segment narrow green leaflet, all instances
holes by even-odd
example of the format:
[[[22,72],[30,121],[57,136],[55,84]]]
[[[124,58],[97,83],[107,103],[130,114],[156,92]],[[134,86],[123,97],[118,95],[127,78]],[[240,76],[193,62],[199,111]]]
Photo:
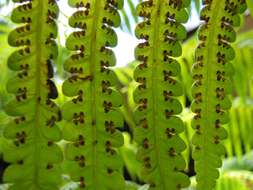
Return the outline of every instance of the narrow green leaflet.
[[[190,182],[187,176],[182,171],[185,169],[186,165],[181,153],[186,147],[185,143],[178,135],[184,131],[184,124],[178,115],[182,110],[182,106],[177,98],[183,94],[183,89],[181,83],[176,79],[180,72],[180,64],[172,57],[177,57],[181,55],[182,51],[179,40],[185,39],[186,35],[186,31],[182,24],[188,21],[188,15],[185,8],[189,6],[190,0],[181,0],[177,1],[171,0],[149,0],[140,3],[137,7],[137,14],[143,18],[143,21],[137,25],[135,32],[137,38],[144,41],[135,48],[135,57],[140,63],[136,68],[134,72],[134,78],[139,84],[134,93],[134,97],[137,107],[134,114],[137,125],[134,133],[136,142],[139,144],[137,155],[137,159],[142,162],[142,176],[146,183],[150,184],[150,190],[177,190],[188,186]]]
[[[192,89],[192,94],[194,99],[192,103],[191,108],[195,115],[192,121],[192,126],[196,131],[193,137],[192,141],[195,146],[193,157],[195,160],[195,169],[197,173],[197,190],[210,190],[214,188],[216,179],[219,177],[219,172],[217,168],[221,167],[222,163],[221,156],[225,153],[225,149],[220,141],[227,137],[227,132],[222,126],[222,124],[226,124],[229,120],[228,111],[231,107],[231,103],[228,95],[232,92],[231,76],[233,72],[232,64],[229,62],[235,57],[235,53],[230,43],[235,41],[236,34],[233,28],[240,25],[240,20],[239,13],[243,13],[246,8],[245,0],[205,0],[200,16],[204,23],[199,30],[198,36],[200,41],[195,53],[195,62],[192,69],[192,73],[194,81]]]
[[[120,93],[116,91],[114,87],[117,83],[117,78],[111,67],[115,65],[116,61],[115,56],[111,48],[116,46],[117,42],[117,36],[112,27],[120,27],[120,17],[117,9],[123,8],[123,0],[69,0],[69,5],[78,9],[69,19],[69,26],[79,29],[69,35],[66,41],[66,47],[74,53],[65,61],[64,68],[71,75],[63,84],[63,93],[73,99],[64,104],[62,108],[62,115],[66,122],[64,129],[64,139],[69,141],[66,148],[66,157],[70,175],[73,181],[77,182],[79,187],[76,189],[99,190],[114,190],[125,189],[125,184],[123,176],[121,176],[123,163],[119,154],[117,148],[123,145],[123,136],[117,128],[123,126],[123,119],[119,109],[122,103],[122,99]]]
[[[5,111],[11,118],[4,131],[4,136],[10,140],[10,144],[4,152],[4,159],[12,164],[6,170],[4,174],[4,182],[12,184],[9,190],[57,190],[61,181],[61,172],[59,164],[62,160],[62,154],[60,149],[54,142],[61,140],[61,132],[55,123],[61,119],[61,113],[58,107],[52,100],[58,97],[56,88],[51,78],[53,77],[53,68],[52,64],[57,56],[57,46],[54,39],[57,37],[57,28],[56,21],[59,11],[55,0],[13,0],[18,6],[14,8],[11,17],[12,21],[21,25],[9,34],[8,42],[11,46],[20,48],[10,55],[8,61],[8,67],[14,71],[14,75],[10,78],[7,84],[7,92],[14,94],[14,98],[5,106]]]

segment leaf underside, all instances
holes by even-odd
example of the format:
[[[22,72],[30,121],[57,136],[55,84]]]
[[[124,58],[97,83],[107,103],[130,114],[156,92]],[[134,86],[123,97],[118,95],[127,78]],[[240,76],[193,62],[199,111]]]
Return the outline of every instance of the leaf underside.
[[[187,176],[182,172],[186,165],[181,153],[186,147],[185,143],[178,135],[184,131],[184,125],[181,119],[177,116],[182,110],[182,106],[176,97],[181,96],[183,92],[182,86],[176,78],[180,73],[180,64],[172,57],[177,57],[181,55],[182,51],[179,41],[186,37],[186,31],[182,24],[188,21],[188,15],[185,9],[189,4],[189,0],[172,1],[158,0],[150,0],[140,3],[137,7],[137,14],[145,19],[137,25],[135,32],[137,38],[144,41],[137,46],[135,50],[135,57],[140,63],[136,68],[134,72],[134,78],[139,84],[134,93],[134,98],[137,105],[135,112],[135,118],[137,125],[135,132],[135,139],[139,145],[137,155],[137,159],[142,162],[142,176],[146,183],[150,184],[150,189],[159,190],[174,190],[189,186],[190,181]]]
[[[61,132],[55,123],[61,119],[61,114],[59,108],[52,100],[56,98],[58,94],[55,85],[51,79],[53,76],[53,68],[52,64],[57,56],[57,46],[54,39],[57,37],[57,28],[56,21],[59,11],[55,0],[35,0],[31,1],[27,0],[13,0],[14,3],[19,3],[17,7],[13,10],[11,17],[12,21],[21,25],[9,34],[8,41],[11,46],[20,48],[10,55],[7,63],[9,68],[14,71],[13,77],[9,79],[6,90],[16,96],[5,106],[5,111],[11,118],[4,131],[4,136],[8,139],[10,143],[8,147],[4,152],[4,159],[12,164],[5,170],[4,177],[4,182],[12,184],[9,190],[56,190],[61,181],[61,172],[59,164],[63,159],[61,151],[59,147],[54,142],[61,140]]]
[[[69,141],[66,148],[66,157],[70,175],[73,181],[77,182],[79,185],[78,189],[101,190],[117,190],[126,188],[123,176],[121,176],[122,160],[117,152],[117,148],[123,145],[123,136],[117,128],[123,126],[123,119],[119,111],[122,101],[120,94],[116,91],[114,87],[117,83],[117,78],[111,67],[115,65],[116,61],[115,56],[111,48],[116,46],[117,42],[117,36],[112,27],[120,27],[120,17],[117,9],[123,8],[123,0],[69,0],[69,5],[78,9],[69,19],[69,26],[79,29],[68,36],[66,43],[66,47],[70,50],[75,52],[67,59],[64,65],[64,69],[72,75],[63,83],[63,93],[73,99],[63,104],[62,111],[63,118],[66,122],[63,135],[65,140]]]
[[[218,168],[221,167],[222,163],[221,157],[225,152],[225,148],[220,142],[227,137],[227,133],[221,124],[225,124],[229,121],[228,112],[231,106],[231,103],[228,95],[232,92],[232,87],[231,80],[233,69],[230,61],[235,57],[235,53],[230,43],[235,41],[236,34],[233,28],[240,25],[240,20],[239,13],[243,13],[246,8],[245,0],[205,0],[200,16],[204,22],[201,26],[198,33],[199,43],[195,53],[195,62],[192,69],[192,73],[194,81],[192,88],[192,92],[194,99],[191,106],[191,110],[195,113],[195,115],[192,121],[192,126],[195,130],[192,141],[195,146],[193,157],[195,161],[195,168],[197,175],[197,190],[210,190],[214,188],[216,180],[219,176]]]

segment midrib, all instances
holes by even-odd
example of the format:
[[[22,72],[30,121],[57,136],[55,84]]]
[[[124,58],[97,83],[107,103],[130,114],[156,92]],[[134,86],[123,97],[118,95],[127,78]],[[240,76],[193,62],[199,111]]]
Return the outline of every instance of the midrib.
[[[96,81],[95,70],[97,62],[96,56],[97,50],[96,52],[97,47],[96,44],[97,32],[97,28],[100,10],[99,8],[100,4],[99,5],[99,0],[95,0],[94,15],[93,14],[94,19],[91,34],[92,34],[91,38],[90,47],[91,52],[89,60],[90,72],[90,73],[92,80],[90,84],[90,92],[91,92],[90,96],[91,100],[91,111],[92,125],[91,123],[92,131],[92,142],[95,142],[91,144],[92,148],[92,164],[93,162],[92,169],[92,178],[93,180],[94,190],[99,190],[97,186],[98,185],[97,176],[97,142],[97,121],[96,111],[97,113],[96,106],[97,106],[96,101],[97,96],[96,87]]]
[[[220,19],[223,12],[223,5],[225,4],[224,0],[213,0],[212,2],[210,19],[209,23],[211,23],[209,26],[208,35],[209,37],[207,38],[206,45],[207,49],[205,50],[208,52],[206,58],[204,56],[204,67],[206,67],[204,78],[206,75],[206,83],[203,83],[205,91],[204,94],[205,94],[205,98],[204,100],[205,104],[204,108],[204,112],[202,116],[205,120],[207,125],[203,126],[202,125],[204,138],[203,139],[203,145],[204,147],[202,149],[204,161],[202,164],[209,163],[205,159],[209,153],[209,149],[205,148],[204,148],[208,143],[210,134],[209,133],[209,128],[215,127],[211,120],[211,117],[209,117],[210,112],[214,112],[215,111],[210,108],[211,104],[210,100],[214,97],[209,95],[210,90],[214,90],[214,81],[209,78],[213,75],[214,71],[213,69],[217,61],[216,58],[216,46],[212,45],[217,43],[217,39],[218,29],[215,27],[218,26],[219,28]],[[216,10],[217,11],[212,11],[212,10]]]
[[[41,136],[40,131],[40,101],[39,101],[41,94],[40,95],[41,79],[41,70],[42,64],[43,64],[41,60],[42,58],[41,52],[43,48],[42,49],[42,44],[44,44],[42,41],[42,35],[44,23],[44,15],[43,15],[45,4],[44,6],[45,1],[43,0],[38,0],[38,3],[36,8],[38,12],[36,17],[32,18],[32,24],[36,25],[35,36],[35,42],[36,68],[35,75],[36,79],[35,84],[35,112],[35,116],[34,121],[35,119],[35,124],[33,132],[34,133],[33,137],[34,137],[33,143],[34,149],[34,165],[35,163],[34,169],[35,167],[34,173],[34,177],[35,185],[40,189],[38,179],[39,177],[40,149],[39,145]]]
[[[153,120],[152,126],[154,137],[155,135],[154,141],[154,145],[157,163],[157,168],[158,166],[159,173],[161,180],[161,185],[163,190],[166,190],[164,175],[161,166],[160,149],[160,145],[159,141],[160,137],[159,133],[159,129],[155,128],[158,127],[157,116],[160,113],[157,113],[157,96],[161,95],[157,93],[157,84],[158,86],[160,81],[157,81],[157,75],[161,74],[157,72],[159,65],[159,46],[158,42],[159,42],[160,21],[160,16],[161,6],[163,2],[163,0],[157,0],[155,20],[154,21],[155,25],[154,26],[154,35],[152,45],[153,43],[152,54],[153,58],[152,63],[152,68],[151,66],[152,72],[152,78],[151,76],[152,84],[152,108],[153,112],[152,117],[153,115],[152,122]]]

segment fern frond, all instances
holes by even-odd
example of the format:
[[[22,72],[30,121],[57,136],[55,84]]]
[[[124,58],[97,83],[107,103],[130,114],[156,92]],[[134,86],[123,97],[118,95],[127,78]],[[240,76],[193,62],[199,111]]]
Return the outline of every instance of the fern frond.
[[[175,79],[180,73],[180,64],[172,57],[177,57],[181,55],[182,51],[179,41],[186,37],[186,29],[180,24],[187,21],[188,15],[185,9],[189,4],[189,0],[184,0],[176,1],[172,0],[168,1],[164,0],[148,0],[140,3],[137,7],[137,12],[139,16],[144,17],[144,21],[138,24],[135,32],[138,39],[145,40],[136,47],[135,54],[136,59],[141,62],[136,68],[134,72],[134,78],[139,84],[134,93],[134,98],[137,105],[135,113],[135,117],[137,124],[135,131],[135,139],[140,146],[138,150],[137,157],[143,164],[143,170],[142,174],[145,181],[150,185],[150,189],[163,190],[175,190],[189,186],[189,178],[181,171],[185,169],[186,165],[181,153],[186,147],[184,141],[179,137],[179,133],[184,132],[184,126],[182,120],[176,115],[182,112],[182,106],[176,97],[182,95],[183,91],[181,84]]]
[[[12,141],[9,147],[4,153],[4,160],[12,163],[6,170],[4,176],[4,182],[14,184],[9,188],[12,190],[56,190],[61,180],[61,172],[59,164],[62,160],[62,154],[60,149],[54,142],[61,140],[61,132],[55,123],[61,119],[61,114],[57,105],[51,100],[57,97],[57,90],[51,79],[53,76],[53,69],[52,62],[57,56],[57,46],[54,40],[57,35],[57,28],[55,19],[57,19],[59,10],[55,0],[36,0],[32,1],[28,0],[13,0],[13,2],[20,2],[17,7],[13,10],[11,18],[14,23],[22,23],[23,25],[10,32],[8,40],[9,44],[14,47],[19,47],[19,49],[11,54],[8,60],[8,67],[16,73],[7,83],[7,91],[14,94],[15,98],[10,101],[5,107],[5,112],[13,118],[7,125],[4,131],[4,136]]]
[[[242,13],[246,8],[245,0],[204,0],[204,7],[201,12],[201,19],[206,22],[201,26],[198,34],[200,42],[195,53],[195,63],[193,66],[192,71],[194,82],[192,89],[192,92],[194,100],[191,106],[191,108],[195,115],[192,121],[192,126],[196,131],[193,137],[192,141],[195,146],[193,156],[195,160],[195,169],[197,173],[197,189],[202,190],[210,190],[214,188],[215,182],[219,175],[218,169],[222,163],[221,157],[225,152],[225,147],[219,142],[227,137],[227,131],[221,126],[229,121],[228,111],[232,105],[228,96],[232,90],[231,80],[232,70],[232,66],[230,62],[235,56],[234,51],[230,44],[230,43],[235,41],[236,33],[232,27],[239,26],[240,22],[239,13]]]
[[[115,190],[124,189],[125,183],[120,171],[123,163],[117,151],[117,147],[123,146],[123,136],[116,128],[123,126],[123,119],[120,113],[119,107],[122,103],[121,95],[113,88],[117,83],[117,77],[110,67],[115,66],[116,61],[115,56],[111,48],[117,45],[117,36],[112,27],[119,27],[120,23],[120,17],[117,10],[123,7],[123,0],[69,0],[69,5],[79,9],[69,19],[70,26],[80,29],[71,34],[67,39],[66,46],[69,50],[76,51],[67,60],[64,65],[65,70],[71,74],[70,78],[65,81],[63,85],[63,93],[67,96],[72,97],[72,100],[64,104],[62,109],[64,118],[67,124],[64,128],[64,138],[69,142],[66,149],[66,156],[70,170],[69,172],[73,181],[78,182],[80,189],[105,190]]]

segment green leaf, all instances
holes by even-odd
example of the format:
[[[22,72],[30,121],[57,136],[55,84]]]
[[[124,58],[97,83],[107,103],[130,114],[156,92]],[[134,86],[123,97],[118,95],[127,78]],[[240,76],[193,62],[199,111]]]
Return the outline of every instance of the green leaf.
[[[192,142],[195,146],[193,157],[195,161],[195,170],[197,174],[196,178],[198,190],[210,190],[214,188],[216,180],[219,176],[218,168],[221,167],[222,163],[221,156],[225,154],[225,148],[220,142],[227,137],[227,131],[221,126],[229,122],[228,111],[231,107],[231,103],[228,95],[232,93],[231,75],[233,70],[230,62],[235,56],[235,52],[231,46],[230,43],[235,41],[235,32],[233,27],[239,26],[240,22],[239,13],[243,13],[246,8],[245,3],[234,0],[229,1],[223,0],[214,0],[212,1],[205,1],[204,6],[200,14],[200,18],[206,22],[200,27],[198,35],[200,41],[195,53],[195,62],[192,69],[192,73],[194,81],[192,89],[192,95],[194,99],[191,106],[191,110],[195,113],[195,115],[192,121],[192,126],[196,131],[192,138]]]
[[[5,170],[4,177],[4,182],[12,184],[9,190],[29,190],[27,189],[39,190],[58,189],[61,179],[61,169],[59,164],[63,159],[62,153],[56,142],[61,140],[61,132],[56,124],[57,121],[61,120],[61,113],[58,107],[52,100],[58,96],[57,90],[52,80],[53,75],[52,62],[57,58],[57,47],[55,41],[57,34],[56,20],[59,12],[58,7],[55,1],[36,0],[31,2],[23,1],[13,10],[11,18],[13,22],[24,24],[9,33],[8,41],[11,46],[20,48],[10,55],[8,61],[8,67],[14,71],[7,84],[6,88],[8,92],[16,96],[5,105],[5,112],[11,117],[9,122],[6,126],[3,133],[6,138],[9,139],[9,144],[4,151],[4,159],[12,164]],[[21,2],[15,0],[12,2]]]
[[[127,0],[127,2],[129,6],[130,10],[136,24],[138,21],[138,15],[137,15],[135,10],[135,6],[133,2],[133,0]]]
[[[194,0],[195,7],[197,12],[199,13],[200,12],[201,0]]]
[[[117,36],[112,27],[119,27],[120,23],[120,17],[117,9],[123,8],[123,0],[105,1],[96,0],[92,1],[69,0],[69,5],[80,9],[69,18],[69,25],[79,29],[68,36],[66,43],[67,49],[73,51],[71,55],[64,64],[65,71],[69,72],[70,76],[63,84],[62,89],[64,95],[72,98],[62,106],[62,115],[66,123],[63,129],[63,133],[64,139],[68,141],[65,152],[66,156],[66,168],[72,180],[78,183],[78,189],[103,190],[116,190],[125,188],[125,182],[122,173],[123,163],[117,148],[123,145],[124,141],[122,134],[116,129],[123,126],[123,119],[119,108],[122,104],[122,99],[119,92],[114,88],[118,84],[118,80],[111,67],[115,65],[116,61],[115,56],[111,48],[115,47],[117,43]]]
[[[137,6],[137,12],[139,16],[144,17],[144,21],[137,25],[135,32],[137,38],[144,41],[135,48],[135,57],[141,63],[135,68],[134,75],[135,81],[139,83],[134,92],[134,99],[137,105],[134,114],[136,122],[136,126],[134,132],[134,137],[139,146],[137,154],[137,158],[142,164],[142,171],[141,176],[150,187],[149,189],[160,190],[174,190],[188,186],[190,182],[187,176],[181,171],[185,169],[186,164],[181,153],[186,147],[184,142],[178,135],[184,131],[184,125],[181,119],[176,116],[182,112],[182,106],[176,97],[183,95],[183,89],[181,83],[176,79],[180,72],[180,65],[173,57],[181,56],[182,50],[179,40],[186,38],[186,31],[182,24],[188,20],[188,15],[186,9],[191,1],[183,0],[179,4],[175,1],[162,1],[156,0],[154,1],[144,1]]]
[[[121,12],[126,25],[129,32],[131,32],[131,26],[129,18],[124,8]]]

